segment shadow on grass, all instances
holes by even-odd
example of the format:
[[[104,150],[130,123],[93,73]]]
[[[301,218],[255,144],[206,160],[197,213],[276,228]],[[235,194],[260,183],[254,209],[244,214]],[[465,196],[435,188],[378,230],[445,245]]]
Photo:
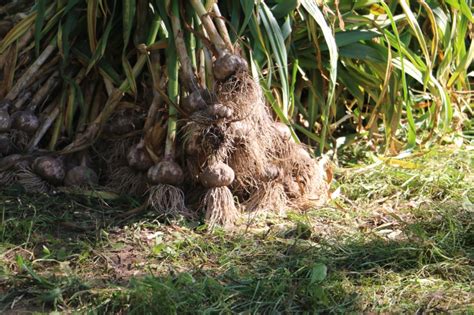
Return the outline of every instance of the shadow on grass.
[[[2,196],[0,235],[0,311],[18,313],[23,306],[27,310],[92,310],[99,313],[171,314],[176,313],[218,313],[225,312],[276,313],[317,312],[330,313],[366,311],[396,311],[390,301],[367,300],[365,289],[376,295],[390,287],[397,286],[399,291],[404,290],[402,282],[420,277],[424,271],[429,277],[469,286],[474,240],[469,213],[451,211],[429,220],[422,219],[402,226],[406,238],[399,240],[389,240],[371,233],[355,234],[337,241],[318,239],[311,234],[297,229],[281,234],[238,234],[228,235],[223,231],[217,231],[211,235],[187,228],[184,238],[169,238],[154,246],[138,259],[143,262],[140,268],[140,276],[118,279],[107,272],[115,265],[99,252],[110,245],[109,233],[143,221],[123,222],[115,219],[124,203],[129,205],[137,200],[99,201],[95,198],[33,195],[19,199],[14,190]],[[430,299],[416,299],[398,309],[406,311],[447,311],[446,306],[439,304],[433,306]],[[116,251],[141,251],[137,242]],[[83,268],[97,269],[88,273]],[[399,297],[399,302],[408,303]]]

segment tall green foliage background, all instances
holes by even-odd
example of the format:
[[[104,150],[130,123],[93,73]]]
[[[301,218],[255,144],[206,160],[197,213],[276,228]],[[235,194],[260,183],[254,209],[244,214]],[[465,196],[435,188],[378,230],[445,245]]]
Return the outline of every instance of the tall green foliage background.
[[[341,0],[327,1],[305,0],[268,0],[210,1],[203,3],[215,20],[224,21],[234,44],[247,59],[256,78],[260,81],[265,97],[279,120],[293,127],[295,137],[311,145],[320,153],[362,138],[369,140],[391,154],[420,145],[447,133],[460,130],[462,124],[472,118],[472,79],[474,75],[471,64],[474,56],[472,0],[423,0],[413,1]],[[0,53],[20,60],[27,54],[39,57],[50,45],[60,57],[60,74],[63,80],[57,93],[61,95],[61,114],[56,121],[56,130],[63,126],[73,139],[77,121],[85,121],[91,105],[84,101],[84,87],[78,83],[77,76],[87,77],[110,89],[116,88],[138,101],[143,93],[140,88],[153,71],[145,52],[163,49],[171,32],[167,20],[167,1],[135,0],[37,0],[31,7],[31,2],[19,0],[3,6],[0,12],[3,16],[15,16],[16,24],[0,41]],[[197,15],[188,1],[180,1],[181,14],[188,26],[200,30]],[[199,57],[203,44],[199,37],[188,30],[186,40],[193,60]],[[16,78],[18,68],[4,67],[3,97]],[[216,3],[223,17],[216,17],[212,8]],[[165,58],[173,49],[164,52]],[[111,111],[104,106],[100,111]],[[19,43],[28,39],[26,44]]]

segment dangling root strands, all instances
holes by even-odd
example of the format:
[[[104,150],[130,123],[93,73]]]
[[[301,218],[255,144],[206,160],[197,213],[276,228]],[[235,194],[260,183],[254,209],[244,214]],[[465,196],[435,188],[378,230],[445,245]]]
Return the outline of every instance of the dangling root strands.
[[[264,211],[275,212],[280,214],[284,213],[289,203],[289,199],[285,191],[283,184],[279,182],[274,181],[267,183],[265,183],[259,187],[251,194],[249,199],[245,202],[246,209],[251,212],[259,212]]]
[[[118,192],[128,194],[142,196],[145,194],[148,188],[146,173],[134,170],[128,166],[121,166],[113,170],[109,176],[107,187]]]
[[[42,28],[43,38],[56,38],[47,42],[26,34],[11,32],[0,48],[0,56],[9,56],[13,42],[38,49],[36,53],[18,51],[17,72],[5,71],[0,97],[0,157],[9,159],[18,154],[29,155],[28,163],[0,168],[0,185],[22,184],[28,191],[49,192],[60,186],[93,188],[103,186],[113,191],[143,197],[147,208],[159,215],[193,217],[198,210],[211,229],[220,226],[229,227],[238,222],[241,211],[255,212],[270,211],[282,213],[287,206],[299,206],[308,201],[326,201],[328,187],[321,169],[303,146],[293,141],[294,132],[285,125],[275,122],[261,87],[252,74],[266,69],[250,69],[245,57],[247,49],[233,44],[225,23],[226,12],[214,2],[206,7],[200,0],[192,0],[186,5],[181,1],[156,1],[146,6],[139,6],[148,25],[147,34],[128,34],[124,40],[109,47],[123,47],[122,58],[97,58],[94,53],[97,43],[83,42],[80,35],[71,45],[70,63],[74,66],[64,68],[63,51],[58,49],[56,32],[49,33],[57,22],[47,14],[44,22],[50,29]],[[121,26],[122,21],[106,12],[101,21]],[[69,9],[79,12],[88,11],[80,0]],[[182,14],[181,10],[194,10],[193,15]],[[71,80],[58,80],[65,75]],[[6,62],[0,62],[0,67],[7,66]],[[185,35],[183,28],[192,31]]]
[[[24,187],[27,191],[39,193],[47,193],[52,191],[54,187],[47,182],[47,181],[43,179],[32,171],[31,167],[21,167],[17,173],[17,179],[18,183]]]
[[[202,202],[202,209],[205,213],[205,217],[209,227],[209,229],[213,229],[217,226],[230,227],[235,223],[239,216],[239,212],[235,204],[234,198],[231,192],[228,187],[222,186],[224,187],[218,187],[210,188],[205,195]]]
[[[191,212],[187,208],[184,201],[184,192],[179,188],[173,185],[165,184],[160,184],[150,188],[148,200],[148,204],[160,214],[173,216],[174,217],[181,215],[188,217],[191,217]]]

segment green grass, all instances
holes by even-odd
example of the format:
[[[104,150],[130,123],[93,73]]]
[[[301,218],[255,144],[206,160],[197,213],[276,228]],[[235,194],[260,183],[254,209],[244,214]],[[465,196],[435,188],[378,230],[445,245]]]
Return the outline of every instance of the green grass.
[[[139,199],[104,199],[61,194],[55,196],[27,195],[15,188],[4,191],[0,198],[0,311],[6,313],[63,311],[68,312],[155,314],[192,313],[271,313],[320,312],[329,313],[364,312],[440,312],[473,313],[474,234],[473,230],[474,202],[474,147],[466,145],[460,148],[452,146],[439,147],[400,159],[382,160],[368,155],[366,164],[337,169],[334,190],[339,189],[340,195],[326,206],[303,213],[291,211],[283,215],[267,214],[256,217],[245,217],[241,226],[233,231],[218,230],[209,235],[199,224],[187,222],[162,223],[152,212],[127,221],[119,220],[117,214],[139,204]]]

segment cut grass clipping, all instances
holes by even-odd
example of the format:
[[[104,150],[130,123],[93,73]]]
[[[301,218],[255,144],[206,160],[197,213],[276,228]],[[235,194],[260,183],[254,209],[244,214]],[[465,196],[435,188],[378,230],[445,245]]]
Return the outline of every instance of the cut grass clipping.
[[[367,160],[369,164],[360,164],[336,171],[334,188],[340,192],[338,197],[322,208],[304,213],[290,211],[281,216],[268,212],[255,217],[249,225],[233,231],[216,228],[213,233],[203,233],[202,226],[161,224],[151,213],[126,225],[116,216],[133,203],[138,204],[136,199],[113,198],[109,195],[23,195],[19,187],[4,191],[0,196],[1,225],[0,232],[0,312],[8,314],[60,311],[67,313],[77,312],[142,314],[231,313],[300,313],[304,312],[341,313],[473,313],[474,298],[472,290],[474,266],[473,203],[474,152],[472,147],[444,147],[401,158]]]

